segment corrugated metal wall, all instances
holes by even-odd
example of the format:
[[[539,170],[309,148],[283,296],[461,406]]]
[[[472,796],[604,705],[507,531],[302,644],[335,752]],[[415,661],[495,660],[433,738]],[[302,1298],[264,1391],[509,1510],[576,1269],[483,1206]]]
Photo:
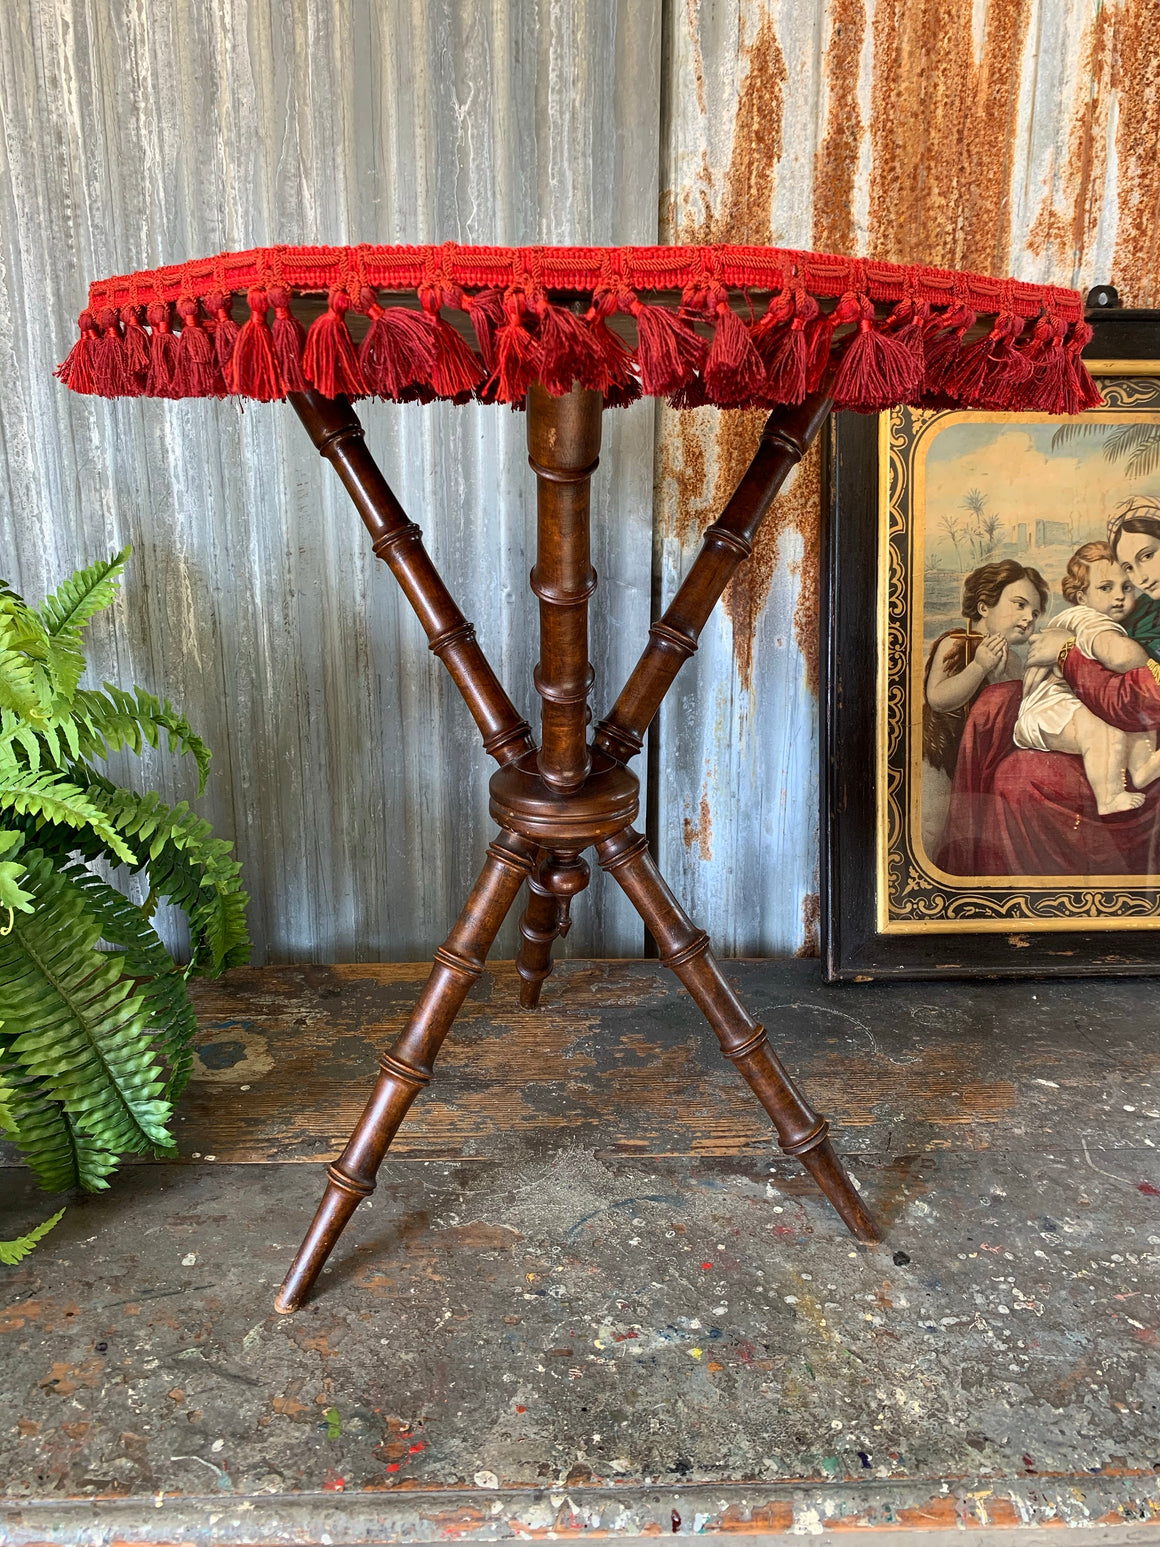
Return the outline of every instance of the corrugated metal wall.
[[[723,5],[676,0],[382,0],[7,0],[0,24],[0,569],[34,597],[75,565],[130,539],[136,555],[116,618],[94,638],[100,674],[169,693],[218,751],[206,814],[236,840],[246,870],[259,960],[421,957],[441,938],[476,870],[488,834],[485,759],[469,721],[353,515],[285,408],[72,400],[51,381],[89,277],[272,240],[513,242],[741,240],[861,251],[1085,284],[1111,278],[1136,305],[1160,302],[1160,9],[1153,0],[781,0]],[[806,464],[664,713],[651,768],[661,865],[726,952],[777,953],[810,948],[816,912],[816,466]],[[523,712],[534,715],[532,618],[526,585],[535,515],[520,418],[496,410],[373,406],[366,411],[371,443]],[[637,655],[655,590],[666,600],[758,433],[755,416],[676,415],[643,404],[609,416],[598,481],[595,562],[617,626],[597,608],[593,652],[601,713]],[[599,876],[578,908],[570,953],[637,954],[643,941],[637,922]],[[162,761],[150,770],[174,799],[190,786]]]

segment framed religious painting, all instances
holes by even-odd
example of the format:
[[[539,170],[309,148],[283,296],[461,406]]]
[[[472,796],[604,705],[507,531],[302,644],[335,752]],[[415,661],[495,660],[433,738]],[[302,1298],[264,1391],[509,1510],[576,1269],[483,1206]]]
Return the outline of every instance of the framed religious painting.
[[[900,977],[1126,974],[1160,972],[1160,313],[1120,308],[1108,289],[1088,297],[1094,336],[1084,352],[1105,402],[1081,416],[907,408],[832,417],[825,449],[827,494],[823,560],[821,899],[824,968],[828,980]]]

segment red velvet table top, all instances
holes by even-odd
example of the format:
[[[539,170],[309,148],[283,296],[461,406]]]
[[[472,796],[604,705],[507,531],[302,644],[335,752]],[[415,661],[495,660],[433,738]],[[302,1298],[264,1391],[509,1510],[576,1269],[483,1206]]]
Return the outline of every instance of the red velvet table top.
[[[266,401],[311,388],[329,396],[522,403],[532,380],[559,394],[578,381],[618,407],[644,394],[664,397],[675,406],[770,407],[795,403],[822,387],[838,406],[873,412],[897,404],[1075,413],[1100,399],[1079,355],[1091,335],[1077,291],[953,271],[762,247],[471,247],[271,247],[104,279],[91,285],[78,341],[56,374],[74,391],[105,396],[242,396]],[[325,295],[326,307],[306,328],[307,298]],[[244,322],[233,317],[239,295],[249,306]]]

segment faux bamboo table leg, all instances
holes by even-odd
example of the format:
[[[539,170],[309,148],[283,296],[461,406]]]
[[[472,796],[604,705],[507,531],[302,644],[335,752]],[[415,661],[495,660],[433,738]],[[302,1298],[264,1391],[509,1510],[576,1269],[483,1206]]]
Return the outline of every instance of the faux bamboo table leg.
[[[529,900],[518,925],[521,939],[516,966],[521,979],[520,1002],[524,1008],[534,1008],[538,1005],[543,982],[551,973],[551,952],[554,941],[566,935],[570,926],[570,906],[572,898],[588,885],[589,869],[586,861],[576,853],[566,855],[547,855],[534,875],[528,881]]]
[[[594,674],[588,659],[588,604],[598,581],[590,562],[590,480],[598,465],[603,407],[602,394],[578,387],[562,397],[553,397],[540,383],[533,383],[528,394],[527,419],[529,462],[537,478],[537,557],[529,582],[540,603],[540,661],[534,672],[534,685],[543,702],[538,772],[548,786],[564,794],[581,788],[592,766],[587,745],[588,705]]]
[[[589,556],[589,480],[598,462],[600,397],[579,388],[557,399],[536,387],[528,402],[529,457],[538,481],[538,553],[530,581],[540,606],[541,656],[534,683],[543,701],[543,749],[535,750],[528,725],[519,717],[401,508],[372,459],[350,404],[306,392],[291,399],[320,452],[335,466],[383,557],[392,569],[480,728],[485,747],[500,765],[492,777],[490,808],[501,830],[474,891],[443,947],[407,1027],[386,1055],[371,1099],[341,1158],[329,1168],[325,1196],[275,1304],[281,1312],[298,1308],[359,1201],[370,1192],[385,1152],[413,1098],[431,1076],[432,1062],[522,883],[530,881],[530,899],[521,922],[521,1002],[533,1007],[550,968],[551,942],[566,929],[570,899],[587,884],[588,868],[581,855],[590,845],[633,902],[673,970],[712,1024],[727,1057],[733,1059],[771,1115],[784,1151],[800,1157],[853,1233],[870,1242],[878,1231],[833,1152],[825,1121],[811,1109],[725,981],[704,933],[695,929],[665,884],[632,825],[639,808],[639,782],[625,764],[640,750],[645,732],[732,574],[747,555],[778,488],[825,421],[830,406],[824,395],[770,417],[754,460],[722,514],[707,531],[701,553],[663,616],[611,713],[589,745],[586,734],[592,673],[588,661],[587,608],[596,583]]]
[[[832,402],[824,391],[813,394],[798,407],[773,411],[766,423],[756,453],[719,517],[705,531],[700,552],[661,619],[650,627],[648,643],[609,715],[596,728],[595,743],[623,763],[640,753],[645,733],[682,666],[696,650],[700,633],[737,568],[750,557],[759,530],[786,476],[796,467],[828,418]]]
[[[380,1060],[381,1071],[369,1101],[340,1158],[328,1167],[328,1181],[322,1202],[276,1298],[274,1307],[284,1314],[298,1309],[358,1204],[374,1190],[376,1175],[387,1149],[413,1100],[431,1078],[433,1062],[471,986],[482,974],[488,950],[532,866],[536,847],[512,832],[501,832],[489,847],[484,868],[456,924],[436,954],[433,968],[404,1030]]]
[[[674,972],[717,1033],[724,1055],[733,1061],[771,1117],[783,1152],[800,1159],[854,1235],[869,1243],[880,1239],[879,1231],[832,1149],[826,1120],[814,1112],[769,1046],[766,1031],[749,1015],[725,980],[705,932],[696,928],[671,892],[652,859],[645,838],[629,828],[596,846],[599,863],[622,887],[657,943],[660,961]]]
[[[374,553],[389,565],[428,636],[430,650],[444,663],[482,733],[484,749],[501,764],[521,756],[533,747],[530,727],[518,714],[476,641],[475,631],[455,603],[423,545],[421,529],[407,516],[366,446],[363,428],[348,399],[340,396],[330,400],[314,390],[288,396],[320,454],[335,468],[372,538]]]
[[[603,403],[600,393],[580,388],[556,399],[536,382],[529,391],[527,422],[528,459],[537,479],[537,557],[529,582],[539,601],[541,654],[533,682],[543,702],[540,752],[536,761],[541,779],[554,790],[564,793],[580,790],[592,767],[587,740],[588,700],[595,675],[588,659],[588,604],[598,581],[590,561],[590,480],[597,467],[601,437]],[[588,884],[588,865],[575,853],[549,857],[529,886],[529,902],[520,923],[521,943],[516,965],[521,979],[521,1004],[530,1009],[538,1004],[543,981],[550,974],[552,943],[568,931],[571,898]]]

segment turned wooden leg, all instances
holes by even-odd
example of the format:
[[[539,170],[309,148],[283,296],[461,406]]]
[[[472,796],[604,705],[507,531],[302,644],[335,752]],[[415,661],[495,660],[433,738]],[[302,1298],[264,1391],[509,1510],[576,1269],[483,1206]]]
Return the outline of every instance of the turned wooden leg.
[[[726,1057],[734,1062],[772,1118],[783,1153],[799,1157],[853,1234],[862,1241],[875,1242],[881,1238],[876,1223],[863,1204],[830,1145],[827,1121],[813,1111],[768,1045],[765,1029],[754,1021],[729,987],[711,950],[708,935],[695,928],[665,882],[650,855],[646,839],[628,828],[596,845],[598,860],[625,892],[656,941],[662,963],[672,969],[712,1025]]]
[[[366,446],[363,428],[349,401],[341,396],[329,400],[314,389],[288,395],[319,453],[334,467],[373,540],[373,552],[389,566],[426,632],[430,650],[443,662],[477,724],[486,752],[502,764],[515,760],[533,749],[530,728],[516,711],[476,639],[474,627],[461,613],[424,547],[420,528],[407,516]]]
[[[590,874],[588,865],[577,853],[563,855],[546,855],[537,873],[528,880],[529,900],[519,924],[521,940],[516,966],[521,980],[520,1003],[524,1008],[537,1008],[543,982],[551,974],[553,941],[567,934],[571,923],[570,900],[587,886]]]
[[[524,880],[530,875],[536,852],[535,843],[503,830],[489,846],[485,865],[453,929],[435,955],[434,966],[403,1032],[380,1060],[381,1072],[365,1109],[340,1158],[327,1168],[328,1181],[324,1197],[275,1301],[275,1309],[286,1314],[299,1308],[357,1205],[374,1190],[376,1174],[389,1145],[416,1095],[430,1080],[435,1057],[472,984],[481,976],[488,951]]]
[[[806,453],[829,416],[831,401],[822,389],[797,406],[777,408],[768,418],[756,454],[719,517],[705,531],[700,552],[662,617],[650,627],[648,643],[609,714],[597,727],[593,742],[620,762],[627,762],[641,751],[646,732],[681,667],[697,649],[699,635],[736,570],[751,554],[759,531],[784,480]]]

